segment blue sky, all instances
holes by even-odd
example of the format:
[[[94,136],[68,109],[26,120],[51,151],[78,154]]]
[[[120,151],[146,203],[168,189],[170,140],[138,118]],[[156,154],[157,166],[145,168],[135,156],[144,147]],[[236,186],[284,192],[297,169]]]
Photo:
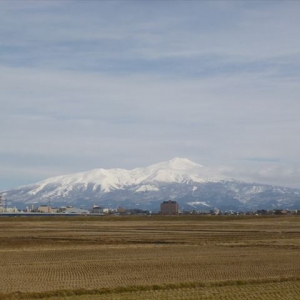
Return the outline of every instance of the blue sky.
[[[51,176],[98,168],[132,168],[170,159],[176,156],[186,157],[198,163],[214,167],[220,172],[248,180],[300,187],[299,121],[300,101],[300,57],[299,20],[300,2],[294,1],[1,1],[0,6],[0,112],[1,117],[0,174],[0,190],[38,181]]]

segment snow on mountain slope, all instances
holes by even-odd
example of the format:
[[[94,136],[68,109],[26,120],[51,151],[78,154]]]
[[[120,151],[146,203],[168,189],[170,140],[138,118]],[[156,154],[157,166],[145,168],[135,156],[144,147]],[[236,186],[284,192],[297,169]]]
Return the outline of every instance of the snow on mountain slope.
[[[136,192],[143,192],[154,191],[158,191],[160,190],[156,187],[152,185],[142,185],[137,188],[134,188],[133,191]]]
[[[35,184],[36,187],[29,192],[30,195],[35,195],[40,192],[46,187],[51,185],[54,189],[57,195],[65,195],[72,191],[75,185],[80,185],[83,189],[87,189],[89,185],[93,185],[93,190],[100,189],[102,193],[107,193],[113,190],[121,190],[128,186],[137,185],[145,186],[137,189],[134,191],[139,192],[149,190],[156,191],[155,183],[159,182],[170,183],[185,183],[193,181],[196,182],[216,181],[220,180],[219,178],[211,179],[205,177],[205,169],[204,167],[185,158],[174,158],[174,159],[164,162],[152,165],[145,168],[137,168],[132,170],[120,169],[99,169],[67,175],[50,178]]]
[[[149,183],[161,182],[168,183],[185,183],[193,181],[197,182],[218,181],[226,179],[220,176],[216,177],[208,177],[208,169],[199,164],[193,162],[185,158],[174,158],[174,159],[164,162],[152,165],[145,168],[141,168],[135,169],[131,171],[132,176],[137,179],[134,184]]]

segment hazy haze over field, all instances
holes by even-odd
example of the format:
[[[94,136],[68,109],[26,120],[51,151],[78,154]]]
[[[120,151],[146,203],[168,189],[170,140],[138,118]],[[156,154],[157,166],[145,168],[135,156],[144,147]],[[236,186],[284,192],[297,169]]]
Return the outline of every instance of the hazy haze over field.
[[[1,137],[0,156],[0,190],[34,182],[52,176],[98,168],[128,168],[142,167],[179,156],[186,157],[199,164],[212,167],[227,176],[261,182],[300,187],[300,141],[299,137],[300,119],[300,48],[299,27],[300,2],[290,1],[135,1],[2,1],[0,5],[0,94]]]

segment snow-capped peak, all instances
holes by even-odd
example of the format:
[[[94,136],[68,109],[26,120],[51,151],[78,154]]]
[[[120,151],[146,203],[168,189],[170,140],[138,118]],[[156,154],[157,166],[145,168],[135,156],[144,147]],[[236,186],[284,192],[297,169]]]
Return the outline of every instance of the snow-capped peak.
[[[203,166],[199,164],[195,163],[190,160],[186,158],[181,158],[177,157],[165,162],[158,164],[163,166],[164,165],[169,168],[171,169],[184,170],[188,170],[196,168],[202,168]]]
[[[95,169],[90,171],[61,176],[50,178],[33,185],[35,187],[28,192],[31,195],[36,195],[46,190],[48,195],[65,196],[77,189],[86,190],[90,189],[104,193],[110,192],[114,190],[122,190],[129,188],[138,192],[141,191],[158,190],[158,183],[177,183],[202,182],[211,181],[210,176],[207,169],[201,165],[193,162],[186,158],[180,158],[176,157],[168,161],[157,163],[144,168],[137,168],[132,170],[120,169]],[[212,181],[218,181],[218,178]]]

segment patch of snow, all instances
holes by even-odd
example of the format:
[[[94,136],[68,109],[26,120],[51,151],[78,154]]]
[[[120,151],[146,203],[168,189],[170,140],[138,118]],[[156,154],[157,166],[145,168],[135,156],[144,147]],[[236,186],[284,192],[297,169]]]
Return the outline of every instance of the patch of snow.
[[[187,204],[191,206],[196,208],[196,205],[203,205],[208,207],[212,207],[210,205],[205,202],[197,201],[193,201],[195,202],[188,202]]]
[[[139,192],[154,191],[158,191],[160,190],[156,187],[152,185],[144,185],[140,186],[137,190],[136,188],[135,192]]]

